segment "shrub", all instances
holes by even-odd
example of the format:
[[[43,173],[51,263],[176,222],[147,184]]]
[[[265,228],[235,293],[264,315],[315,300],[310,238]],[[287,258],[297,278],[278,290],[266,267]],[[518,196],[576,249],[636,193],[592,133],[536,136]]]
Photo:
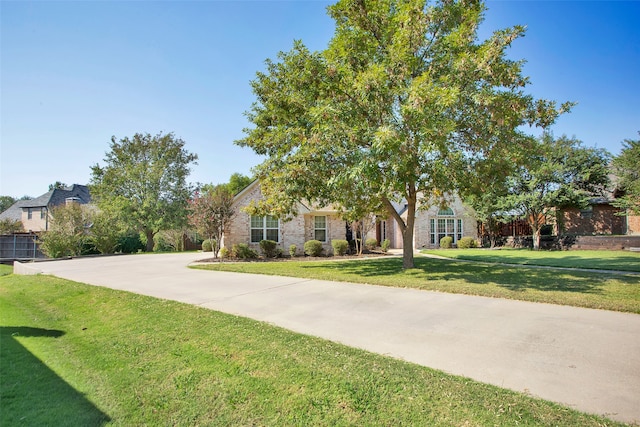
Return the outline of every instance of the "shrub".
[[[202,252],[213,252],[213,240],[207,239],[206,239],[202,241]]]
[[[232,250],[233,255],[237,258],[242,259],[254,259],[258,257],[258,253],[254,250],[249,247],[248,244],[242,243],[237,244],[233,245]]]
[[[477,247],[476,240],[471,237],[466,236],[458,240],[457,247],[461,249],[473,248]]]
[[[209,252],[213,251],[213,245],[212,240],[208,239],[207,239],[202,242],[202,251],[205,252]]]
[[[220,249],[219,254],[220,258],[227,258],[230,256],[230,252],[228,248],[224,247]]]
[[[333,248],[334,254],[334,255],[341,256],[345,255],[349,247],[349,244],[347,240],[336,239],[331,241],[331,244]]]
[[[118,248],[120,252],[125,253],[135,253],[145,248],[144,244],[143,244],[139,234],[131,232],[125,234],[119,239],[118,244]]]
[[[320,241],[316,240],[310,240],[304,243],[304,251],[306,255],[311,256],[320,256],[323,250],[322,244]]]
[[[384,253],[387,253],[390,247],[391,242],[390,241],[389,239],[384,239],[381,244],[381,248]]]
[[[266,258],[273,258],[277,257],[277,242],[270,240],[263,240],[259,243],[263,256]]]
[[[297,246],[295,244],[291,244],[289,247],[289,253],[292,258],[296,256]]]
[[[454,239],[450,236],[446,236],[440,239],[440,247],[444,249],[448,249],[452,248],[453,240]]]
[[[376,249],[377,245],[377,240],[374,238],[367,238],[365,241],[365,247],[368,251],[372,251]]]

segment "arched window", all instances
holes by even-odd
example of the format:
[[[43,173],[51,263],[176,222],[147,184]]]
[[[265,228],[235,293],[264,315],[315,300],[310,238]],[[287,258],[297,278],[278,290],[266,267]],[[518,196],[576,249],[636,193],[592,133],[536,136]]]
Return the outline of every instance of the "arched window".
[[[454,217],[454,211],[448,207],[446,208],[441,208],[437,214],[438,218],[430,218],[430,243],[433,245],[438,245],[442,237],[449,236],[453,238],[454,244],[462,237],[463,227],[462,219]]]

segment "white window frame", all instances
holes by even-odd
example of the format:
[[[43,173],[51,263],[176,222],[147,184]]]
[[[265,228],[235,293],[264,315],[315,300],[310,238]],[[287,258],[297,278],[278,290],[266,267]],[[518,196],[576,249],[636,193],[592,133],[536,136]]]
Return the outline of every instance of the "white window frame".
[[[280,244],[280,220],[270,215],[264,216],[250,216],[250,233],[249,237],[250,243],[258,243],[263,240],[273,240]],[[258,241],[254,240],[254,230],[260,230],[261,237]],[[267,238],[269,237],[274,237],[268,235],[273,233],[275,229],[277,234],[277,239]],[[270,226],[269,222],[277,221],[277,227]],[[261,223],[258,225],[257,223]]]
[[[314,230],[314,239],[323,242],[327,242],[328,236],[328,220],[327,216],[320,215],[318,216],[314,216],[313,222]],[[318,227],[317,221],[315,221],[319,218],[324,218],[324,227]],[[318,232],[323,230],[324,234],[324,239],[318,239],[317,236],[317,232]]]
[[[463,237],[463,219],[455,217],[453,210],[449,208],[439,210],[438,215],[435,217],[430,219],[430,244],[439,246],[440,239],[445,236],[449,236],[453,238],[453,243],[457,243],[457,241]]]

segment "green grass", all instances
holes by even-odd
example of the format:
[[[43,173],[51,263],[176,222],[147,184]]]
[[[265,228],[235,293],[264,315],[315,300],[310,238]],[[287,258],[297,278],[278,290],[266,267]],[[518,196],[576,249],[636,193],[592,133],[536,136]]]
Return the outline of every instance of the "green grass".
[[[0,313],[2,384],[0,402],[2,425],[22,426],[41,425],[301,425],[334,426],[349,425],[405,425],[460,426],[467,425],[600,426],[620,424],[521,394],[316,338],[297,334],[263,323],[184,304],[80,284],[46,276],[9,276],[0,277]]]
[[[535,251],[527,249],[503,249],[497,250],[478,249],[426,250],[422,253],[437,255],[455,259],[459,259],[483,262],[525,265],[533,265],[572,268],[593,269],[640,272],[640,253],[625,251],[592,250],[558,251]]]
[[[10,265],[0,264],[0,276],[2,276],[10,274],[13,272],[13,267]]]
[[[640,276],[634,276],[563,270],[526,268],[491,264],[478,264],[449,260],[441,260],[416,257],[414,269],[403,271],[401,259],[388,257],[368,260],[336,261],[303,261],[205,264],[196,268],[224,271],[267,274],[408,288],[531,301],[628,312],[640,313]]]

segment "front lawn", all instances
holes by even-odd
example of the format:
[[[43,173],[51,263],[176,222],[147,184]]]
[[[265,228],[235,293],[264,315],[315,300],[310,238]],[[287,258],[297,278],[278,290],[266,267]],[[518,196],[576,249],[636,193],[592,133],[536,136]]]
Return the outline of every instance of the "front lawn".
[[[460,259],[483,262],[560,267],[640,272],[640,253],[627,251],[595,250],[551,251],[535,251],[528,249],[514,249],[503,248],[495,250],[481,249],[455,249],[425,250],[421,253],[437,255],[455,259]]]
[[[490,264],[479,264],[449,260],[442,260],[416,257],[414,269],[403,271],[401,258],[395,257],[342,261],[308,261],[221,263],[198,265],[194,268],[215,270],[277,275],[418,289],[522,300],[629,312],[640,313],[640,276],[633,276],[564,270],[528,268]]]
[[[14,426],[49,425],[260,425],[275,426],[294,425],[335,426],[357,425],[502,426],[611,426],[620,424],[522,394],[323,340],[295,333],[263,323],[184,304],[71,282],[47,276],[7,276],[0,277],[0,314],[2,385],[0,397],[2,424]]]

